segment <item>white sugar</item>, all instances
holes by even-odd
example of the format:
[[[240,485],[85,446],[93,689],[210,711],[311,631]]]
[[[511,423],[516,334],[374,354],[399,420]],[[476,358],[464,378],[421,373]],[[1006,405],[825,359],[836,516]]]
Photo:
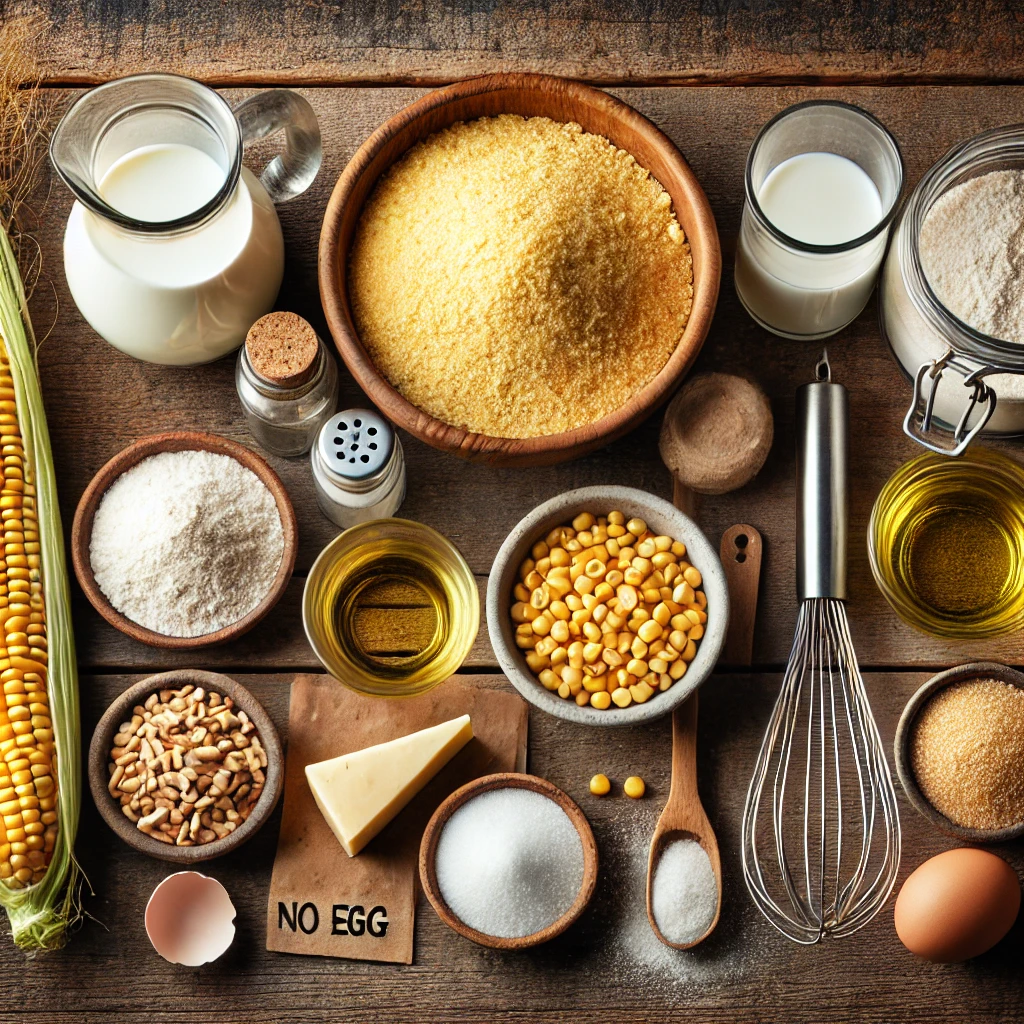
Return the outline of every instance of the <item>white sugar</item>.
[[[669,843],[663,850],[658,860],[652,884],[652,908],[655,920],[663,936],[673,943],[684,944],[696,942],[706,933],[714,918],[718,900],[717,882],[708,856],[699,843],[693,840],[680,839]]]
[[[467,925],[483,933],[504,939],[532,935],[555,922],[571,907],[582,885],[584,864],[582,842],[571,820],[552,799],[530,790],[506,788],[487,791],[456,810],[442,830],[435,856],[437,879],[442,897],[456,916]]]

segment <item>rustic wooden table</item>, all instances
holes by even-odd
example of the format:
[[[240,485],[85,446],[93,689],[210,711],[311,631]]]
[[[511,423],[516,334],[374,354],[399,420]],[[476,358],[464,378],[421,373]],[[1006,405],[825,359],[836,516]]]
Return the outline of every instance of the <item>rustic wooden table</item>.
[[[778,109],[809,97],[841,97],[872,111],[892,129],[904,150],[909,187],[948,146],[985,128],[1024,120],[1024,24],[1012,0],[966,3],[917,0],[904,6],[818,2],[771,4],[685,0],[598,0],[311,3],[283,0],[195,5],[189,1],[101,3],[49,0],[56,31],[42,54],[48,82],[66,103],[85,85],[147,68],[178,70],[228,88],[231,100],[269,82],[302,86],[323,125],[325,161],[314,187],[282,210],[289,266],[279,302],[324,328],[316,287],[316,243],[329,189],[356,148],[382,120],[435,84],[492,70],[535,70],[577,76],[606,86],[652,119],[678,143],[707,191],[720,228],[726,262],[717,314],[698,367],[752,374],[771,396],[777,427],[776,445],[760,477],[743,491],[703,503],[701,521],[714,541],[733,522],[750,521],[765,537],[766,557],[752,673],[720,672],[702,688],[699,767],[702,795],[721,842],[725,883],[722,920],[713,938],[692,954],[671,954],[652,943],[642,909],[645,844],[668,788],[669,722],[609,735],[531,714],[530,768],[578,799],[593,824],[604,866],[597,896],[583,920],[561,939],[527,954],[497,955],[460,940],[421,904],[413,967],[273,955],[264,950],[264,914],[280,811],[252,843],[207,868],[228,887],[238,907],[238,940],[221,962],[197,970],[172,966],[155,957],[145,937],[141,909],[167,867],[120,844],[85,797],[77,851],[95,893],[85,901],[90,917],[65,951],[27,964],[6,938],[0,942],[3,1021],[86,1022],[540,1021],[582,1018],[605,1021],[1004,1021],[1024,1019],[1021,924],[996,950],[964,966],[934,966],[913,958],[896,940],[889,909],[855,937],[803,950],[778,937],[750,904],[738,865],[739,816],[750,769],[789,648],[795,618],[793,402],[795,387],[809,379],[818,349],[772,338],[745,315],[735,296],[731,274],[746,151],[757,129]],[[112,349],[86,325],[68,294],[61,266],[61,236],[71,200],[56,179],[38,231],[46,272],[32,307],[43,344],[41,367],[66,525],[91,474],[121,448],[141,435],[176,428],[208,429],[252,445],[234,395],[232,358],[194,369],[166,369],[133,361]],[[875,300],[830,346],[835,378],[850,388],[852,415],[851,628],[886,744],[906,699],[933,670],[981,656],[1022,664],[1020,636],[989,643],[947,645],[914,633],[891,614],[871,580],[863,538],[871,503],[888,474],[917,450],[899,430],[910,389],[880,338]],[[319,670],[301,630],[299,604],[304,574],[335,530],[316,508],[307,462],[270,459],[293,496],[302,534],[295,578],[284,600],[263,626],[233,645],[181,658],[130,641],[103,623],[78,594],[76,610],[85,742],[105,705],[134,679],[154,670],[185,665],[230,671],[252,688],[285,734],[289,683],[297,670]],[[572,486],[617,482],[669,496],[671,483],[657,456],[657,418],[625,439],[585,459],[552,469],[500,470],[465,464],[405,437],[410,489],[402,514],[439,528],[461,548],[482,584],[507,530],[536,503]],[[902,800],[905,875],[927,857],[951,846]],[[618,779],[637,771],[649,781],[644,803],[590,797],[586,779],[598,769]],[[483,629],[464,669],[499,674]],[[1024,852],[1015,844],[998,851],[1022,869]],[[343,403],[364,399],[343,373]],[[0,18],[22,10],[22,0],[0,0]]]

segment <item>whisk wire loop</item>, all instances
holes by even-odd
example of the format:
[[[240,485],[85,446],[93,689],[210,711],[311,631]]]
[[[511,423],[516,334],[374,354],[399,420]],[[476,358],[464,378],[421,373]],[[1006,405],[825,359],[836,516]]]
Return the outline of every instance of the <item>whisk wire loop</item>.
[[[799,944],[816,944],[826,935],[845,936],[864,926],[881,909],[894,887],[900,858],[901,838],[895,791],[854,652],[843,602],[829,597],[802,601],[786,674],[758,756],[747,797],[742,826],[743,869],[747,886],[757,906],[780,932]],[[802,786],[795,781],[803,771]]]

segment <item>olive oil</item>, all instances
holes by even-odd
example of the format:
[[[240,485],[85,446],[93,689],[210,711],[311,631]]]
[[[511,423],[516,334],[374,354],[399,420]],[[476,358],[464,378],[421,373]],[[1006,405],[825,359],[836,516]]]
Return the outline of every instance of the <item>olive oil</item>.
[[[424,525],[395,518],[357,525],[341,534],[319,557],[306,583],[303,610],[307,634],[320,660],[339,681],[365,693],[386,696],[406,696],[422,693],[457,671],[475,638],[479,623],[479,603],[474,578],[458,551],[444,537]]]
[[[433,659],[443,647],[450,628],[450,605],[442,582],[432,570],[412,557],[390,554],[372,561],[360,571],[341,576],[334,604],[335,633],[349,657],[381,675],[402,678],[418,667]]]
[[[935,636],[964,639],[992,637],[1015,631],[1024,625],[1024,469],[996,451],[976,447],[957,460],[927,452],[904,465],[888,481],[876,501],[869,529],[869,549],[873,573],[884,596],[906,622]]]

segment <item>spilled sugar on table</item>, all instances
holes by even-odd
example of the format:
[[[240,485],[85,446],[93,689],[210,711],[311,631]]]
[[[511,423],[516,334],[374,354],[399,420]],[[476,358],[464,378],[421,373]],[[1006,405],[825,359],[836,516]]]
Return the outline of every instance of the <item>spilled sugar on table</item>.
[[[43,1024],[265,1021],[609,1021],[998,1021],[1024,1018],[1020,925],[997,949],[966,966],[935,966],[915,960],[898,944],[888,910],[854,937],[803,950],[778,937],[752,906],[741,882],[739,824],[745,789],[788,652],[797,608],[794,584],[794,394],[810,377],[816,351],[768,336],[742,311],[731,276],[747,148],[761,125],[782,107],[812,97],[844,98],[877,114],[900,140],[910,187],[949,146],[987,127],[1024,121],[1024,31],[1007,4],[920,3],[898,18],[851,4],[801,3],[784,13],[726,2],[710,13],[692,1],[488,5],[424,3],[397,13],[381,0],[350,6],[302,5],[290,0],[202,7],[171,0],[156,11],[136,0],[111,8],[57,0],[48,6],[59,28],[43,59],[48,83],[64,105],[86,84],[145,69],[176,70],[225,87],[232,102],[266,83],[302,87],[324,129],[324,166],[312,189],[281,210],[289,262],[278,306],[303,314],[326,336],[316,285],[317,236],[330,189],[352,153],[381,122],[432,85],[495,70],[535,70],[576,76],[603,85],[648,116],[680,146],[709,196],[722,239],[724,270],[717,313],[696,369],[751,374],[771,398],[777,435],[767,464],[754,482],[736,493],[702,500],[701,522],[713,544],[735,522],[750,522],[764,536],[764,569],[751,672],[723,664],[702,689],[697,759],[701,796],[720,841],[724,887],[721,924],[694,954],[666,951],[650,933],[642,896],[646,845],[669,789],[670,719],[623,733],[576,728],[531,710],[528,767],[577,799],[593,826],[603,864],[597,894],[581,921],[549,946],[503,956],[474,946],[451,933],[421,901],[412,967],[290,956],[264,950],[266,902],[280,813],[249,844],[207,867],[230,891],[239,910],[237,942],[221,961],[198,970],[166,965],[148,947],[142,926],[143,903],[167,869],[118,842],[85,796],[77,851],[95,892],[84,904],[90,916],[64,952],[27,963],[6,939],[0,943],[0,973],[9,993],[0,1020]],[[39,357],[66,528],[92,474],[138,436],[174,429],[210,430],[253,447],[233,387],[233,359],[186,370],[137,363],[108,347],[85,323],[67,292],[61,265],[61,234],[71,201],[63,187],[47,180],[49,198],[36,230],[46,275],[32,302],[36,327],[48,336]],[[955,645],[919,635],[895,619],[872,583],[863,539],[872,500],[893,469],[917,450],[899,428],[911,392],[880,337],[874,298],[857,321],[828,344],[834,373],[849,388],[851,404],[850,621],[877,719],[889,750],[902,705],[933,670],[968,660],[1023,661],[1020,638]],[[222,647],[196,652],[164,652],[124,638],[75,595],[85,739],[110,699],[148,672],[185,665],[230,672],[255,693],[287,740],[288,688],[297,671],[320,671],[301,630],[300,599],[305,573],[336,529],[318,512],[307,462],[270,458],[295,504],[300,533],[295,575],[281,602],[256,632]],[[671,482],[657,452],[659,416],[604,450],[558,467],[504,471],[465,463],[404,437],[410,486],[402,514],[438,528],[462,549],[482,588],[494,553],[520,517],[541,501],[571,487],[615,481],[671,497]],[[905,848],[901,879],[926,857],[951,846],[900,794]],[[649,784],[644,801],[591,797],[586,782],[598,770],[617,780],[639,773]],[[414,636],[420,612],[386,592],[365,616],[368,633],[401,619]],[[464,669],[505,687],[483,627]],[[365,400],[343,372],[341,401],[348,407]],[[996,849],[1021,870],[1024,855],[1012,844]],[[23,7],[0,1],[4,15]]]

